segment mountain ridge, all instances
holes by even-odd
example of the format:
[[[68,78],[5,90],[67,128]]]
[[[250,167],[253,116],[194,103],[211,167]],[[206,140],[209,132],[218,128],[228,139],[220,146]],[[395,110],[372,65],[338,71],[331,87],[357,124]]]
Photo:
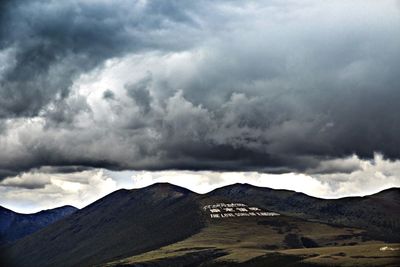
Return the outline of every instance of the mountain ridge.
[[[356,227],[339,233],[337,242],[364,242],[371,240],[382,240],[399,242],[400,238],[397,233],[400,218],[388,213],[399,206],[391,198],[396,198],[400,189],[395,189],[368,196],[337,199],[320,199],[290,190],[278,190],[254,186],[249,184],[234,184],[219,188],[205,194],[199,194],[182,187],[167,183],[156,183],[147,187],[136,189],[121,189],[113,192],[49,226],[37,232],[27,236],[8,246],[2,250],[2,255],[8,259],[8,266],[72,266],[101,266],[105,263],[155,250],[187,239],[212,226],[219,230],[219,220],[212,220],[203,207],[213,203],[242,203],[281,214],[280,223],[273,219],[257,219],[258,223],[251,227],[267,233],[276,233],[284,238],[280,246],[286,242],[296,247],[302,244],[326,244],[330,243],[317,233],[316,241],[309,238],[305,229],[320,228],[332,233],[341,228]],[[382,215],[381,221],[371,221],[370,214],[361,211],[365,208],[369,211],[373,210]],[[232,224],[226,224],[228,228],[243,231],[236,222],[231,220]],[[238,222],[245,224],[252,223],[252,218],[238,218]],[[223,255],[217,251],[207,251],[208,255]],[[275,249],[272,244],[268,244],[268,249]],[[386,225],[387,221],[394,225]]]
[[[199,231],[203,226],[203,221],[200,215],[200,208],[194,198],[196,194],[188,190],[163,184],[132,190],[123,189],[115,191],[83,208],[70,216],[17,242],[9,248],[7,253],[2,253],[5,258],[19,259],[16,266],[29,266],[34,262],[39,266],[80,266],[93,265],[120,256],[128,256],[132,253],[141,253],[185,238]],[[49,255],[44,262],[42,254]],[[59,251],[71,251],[67,255]],[[16,256],[22,254],[26,257]]]

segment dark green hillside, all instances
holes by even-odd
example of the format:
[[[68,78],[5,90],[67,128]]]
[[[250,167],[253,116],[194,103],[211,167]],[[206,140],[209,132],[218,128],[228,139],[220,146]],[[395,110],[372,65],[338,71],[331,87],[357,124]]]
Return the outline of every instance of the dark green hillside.
[[[202,219],[199,215],[199,209],[191,191],[167,184],[157,184],[146,188],[135,190],[119,190],[97,201],[67,218],[43,230],[21,240],[3,252],[8,262],[6,266],[88,266],[117,258],[148,251],[183,239],[199,231],[203,224]]]
[[[349,267],[370,266],[399,266],[393,264],[400,259],[397,257],[398,251],[391,251],[381,252],[380,247],[388,246],[398,248],[399,244],[388,244],[375,240],[363,241],[364,231],[359,229],[329,225],[288,216],[281,215],[272,217],[264,217],[208,218],[206,225],[200,232],[186,239],[155,250],[110,262],[105,266],[109,267],[152,266],[261,266],[303,266],[345,266]],[[340,265],[334,263],[340,261]]]
[[[262,266],[267,263],[276,266],[315,266],[320,264],[329,266],[337,262],[354,266],[361,262],[370,266],[392,266],[398,259],[398,244],[390,244],[382,242],[399,240],[399,189],[390,189],[370,196],[346,198],[334,200],[319,199],[291,191],[262,188],[244,184],[237,184],[221,188],[206,194],[200,195],[183,188],[167,184],[156,184],[145,188],[132,190],[118,190],[65,218],[31,235],[27,236],[2,250],[2,266],[12,267],[39,266],[149,266],[207,266]],[[274,211],[280,214],[263,217],[261,213]],[[394,249],[381,252],[380,248],[388,246]],[[235,217],[225,215],[232,212],[233,206]],[[243,209],[247,210],[247,216],[243,216]]]
[[[235,184],[214,190],[207,195],[211,196],[228,198],[232,200],[257,205],[264,208],[307,219],[312,219],[332,224],[343,225],[366,229],[372,237],[392,242],[400,242],[400,188],[392,188],[370,196],[360,197],[352,197],[328,200],[311,197],[302,193],[286,190],[275,190],[267,188],[258,187],[246,184]]]

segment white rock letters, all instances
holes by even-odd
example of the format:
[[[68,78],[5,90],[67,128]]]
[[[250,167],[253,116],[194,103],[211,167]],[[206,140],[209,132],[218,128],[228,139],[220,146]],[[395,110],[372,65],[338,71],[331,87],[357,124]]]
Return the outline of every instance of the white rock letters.
[[[203,206],[204,211],[208,211],[211,218],[218,219],[222,218],[243,217],[270,216],[279,216],[280,214],[275,212],[271,212],[265,211],[257,207],[251,206],[241,203],[218,203],[214,204]]]

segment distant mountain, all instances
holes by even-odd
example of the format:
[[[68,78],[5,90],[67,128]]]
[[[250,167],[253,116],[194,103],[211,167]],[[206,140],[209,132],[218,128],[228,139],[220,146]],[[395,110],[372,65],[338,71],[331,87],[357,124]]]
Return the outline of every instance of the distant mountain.
[[[161,183],[140,189],[116,191],[63,219],[8,246],[0,252],[6,266],[199,266],[232,266],[232,261],[258,263],[250,266],[264,266],[268,262],[275,266],[286,266],[280,262],[290,262],[291,266],[320,266],[313,263],[304,265],[302,261],[306,259],[328,261],[349,254],[348,259],[359,264],[366,257],[368,249],[376,253],[385,240],[400,242],[399,233],[399,188],[394,188],[366,197],[356,197],[333,200],[320,199],[291,191],[257,187],[246,184],[237,184],[224,187],[202,195],[177,186]],[[365,261],[376,259],[389,261],[397,260],[396,256],[371,254]],[[294,254],[291,249],[304,249],[307,256]],[[222,210],[230,211],[235,209],[239,217],[223,214]],[[319,258],[320,253],[328,253],[331,249],[336,252]],[[279,252],[278,256],[264,253]],[[353,246],[365,246],[358,250]]]
[[[70,206],[64,206],[52,209],[46,210],[31,214],[24,214],[18,213],[0,206],[0,246],[12,242],[37,231],[75,212],[77,208]]]

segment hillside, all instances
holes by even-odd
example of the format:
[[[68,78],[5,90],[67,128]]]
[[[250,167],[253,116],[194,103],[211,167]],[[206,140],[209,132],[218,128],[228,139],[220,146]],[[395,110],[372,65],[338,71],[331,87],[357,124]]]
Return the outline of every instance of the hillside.
[[[64,206],[52,209],[46,210],[31,214],[24,214],[18,213],[0,206],[0,246],[12,242],[37,231],[71,214],[77,210],[77,208],[70,206]]]
[[[149,252],[110,262],[104,266],[110,267],[155,266],[200,266],[204,267],[213,266],[288,266],[292,267],[342,266],[354,267],[363,266],[397,266],[400,261],[399,249],[400,244],[387,244],[375,240],[363,241],[362,236],[363,231],[359,229],[336,227],[320,223],[315,223],[284,216],[277,218],[262,219],[256,218],[235,218],[209,222],[201,232],[184,240]],[[393,251],[383,251],[379,249],[386,246],[397,249]]]
[[[392,188],[370,196],[360,197],[350,197],[338,199],[322,199],[311,197],[302,193],[286,190],[276,190],[248,185],[249,184],[235,184],[214,190],[208,194],[209,196],[230,198],[233,201],[245,202],[255,204],[267,209],[306,219],[311,219],[327,223],[356,227],[366,229],[371,237],[393,242],[400,242],[400,217],[396,211],[400,211],[400,188]]]
[[[155,184],[146,188],[130,190],[119,190],[74,213],[68,217],[18,241],[1,252],[7,266],[210,266],[264,266],[268,264],[276,266],[334,266],[335,262],[347,262],[347,266],[356,266],[362,261],[364,265],[375,264],[370,266],[395,266],[399,262],[398,251],[399,244],[390,244],[386,241],[399,242],[396,230],[398,226],[399,214],[394,212],[398,207],[398,189],[390,189],[367,197],[347,198],[332,200],[319,199],[291,191],[262,188],[244,184],[237,184],[221,188],[206,194],[200,195],[183,188],[167,184]],[[386,246],[393,247],[397,250],[380,252],[380,248]],[[381,216],[378,220],[371,216],[371,210]]]
[[[159,184],[142,189],[136,190],[118,190],[82,209],[65,219],[21,240],[2,253],[9,266],[88,266],[116,258],[144,252],[181,240],[199,231],[204,224],[199,212],[198,204],[195,200],[195,194],[188,190],[167,184]]]

